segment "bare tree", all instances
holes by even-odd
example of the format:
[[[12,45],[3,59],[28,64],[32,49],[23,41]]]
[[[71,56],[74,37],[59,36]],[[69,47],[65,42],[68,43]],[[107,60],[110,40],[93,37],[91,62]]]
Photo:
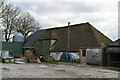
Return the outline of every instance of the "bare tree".
[[[0,29],[2,26],[2,11],[3,13],[5,9],[3,9],[3,7],[5,3],[4,1],[0,1]]]
[[[4,36],[6,41],[8,42],[10,39],[11,35],[14,31],[14,22],[18,15],[19,15],[20,11],[19,9],[14,7],[11,5],[4,2],[3,1],[1,5],[2,9],[1,7],[2,14],[1,18],[2,22],[2,24],[4,27]]]
[[[19,33],[20,32],[26,37],[31,33],[35,32],[36,30],[40,29],[40,26],[38,22],[37,24],[37,21],[28,13],[24,13],[23,15],[22,13],[20,17],[19,15],[19,17],[16,21],[16,29]]]
[[[0,20],[2,21],[2,25],[4,28],[4,37],[7,42],[10,40],[11,36],[11,34],[13,34],[17,32],[21,32],[25,37],[29,36],[27,35],[34,32],[40,28],[40,25],[36,22],[34,18],[32,17],[31,16],[29,13],[22,13],[20,9],[16,7],[12,6],[14,5],[9,4],[4,1],[0,1],[0,11],[1,9],[0,15],[1,13]]]

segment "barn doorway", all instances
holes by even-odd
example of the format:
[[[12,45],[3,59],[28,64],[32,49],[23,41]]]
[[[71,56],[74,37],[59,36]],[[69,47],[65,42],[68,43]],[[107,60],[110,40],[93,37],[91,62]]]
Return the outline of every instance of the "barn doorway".
[[[80,49],[80,63],[82,64],[86,64],[86,51],[87,53],[86,49]]]

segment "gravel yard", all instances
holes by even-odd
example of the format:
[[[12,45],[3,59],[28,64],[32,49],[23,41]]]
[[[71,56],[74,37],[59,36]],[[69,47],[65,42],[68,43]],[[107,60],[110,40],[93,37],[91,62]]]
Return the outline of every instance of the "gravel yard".
[[[118,73],[119,73],[118,71],[110,70],[102,67],[96,66],[91,66],[78,64],[68,65],[64,65],[48,64],[2,64],[2,67],[0,67],[2,70],[2,77],[5,78],[117,78],[119,77]]]

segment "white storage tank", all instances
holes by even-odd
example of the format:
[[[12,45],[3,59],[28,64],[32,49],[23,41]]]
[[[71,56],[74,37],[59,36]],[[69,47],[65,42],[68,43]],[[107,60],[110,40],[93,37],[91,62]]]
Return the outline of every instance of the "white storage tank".
[[[24,35],[23,37],[22,33],[15,33],[13,37],[13,42],[24,42]]]

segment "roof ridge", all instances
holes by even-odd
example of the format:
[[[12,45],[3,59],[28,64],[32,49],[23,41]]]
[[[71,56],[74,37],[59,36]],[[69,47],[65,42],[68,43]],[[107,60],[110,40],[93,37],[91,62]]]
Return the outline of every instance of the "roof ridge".
[[[60,27],[56,27],[44,29],[39,29],[42,30],[47,30],[56,29],[63,28],[67,28],[69,26],[64,26]],[[89,22],[85,22],[85,23],[74,24],[70,25],[70,27],[79,25],[90,24]]]

